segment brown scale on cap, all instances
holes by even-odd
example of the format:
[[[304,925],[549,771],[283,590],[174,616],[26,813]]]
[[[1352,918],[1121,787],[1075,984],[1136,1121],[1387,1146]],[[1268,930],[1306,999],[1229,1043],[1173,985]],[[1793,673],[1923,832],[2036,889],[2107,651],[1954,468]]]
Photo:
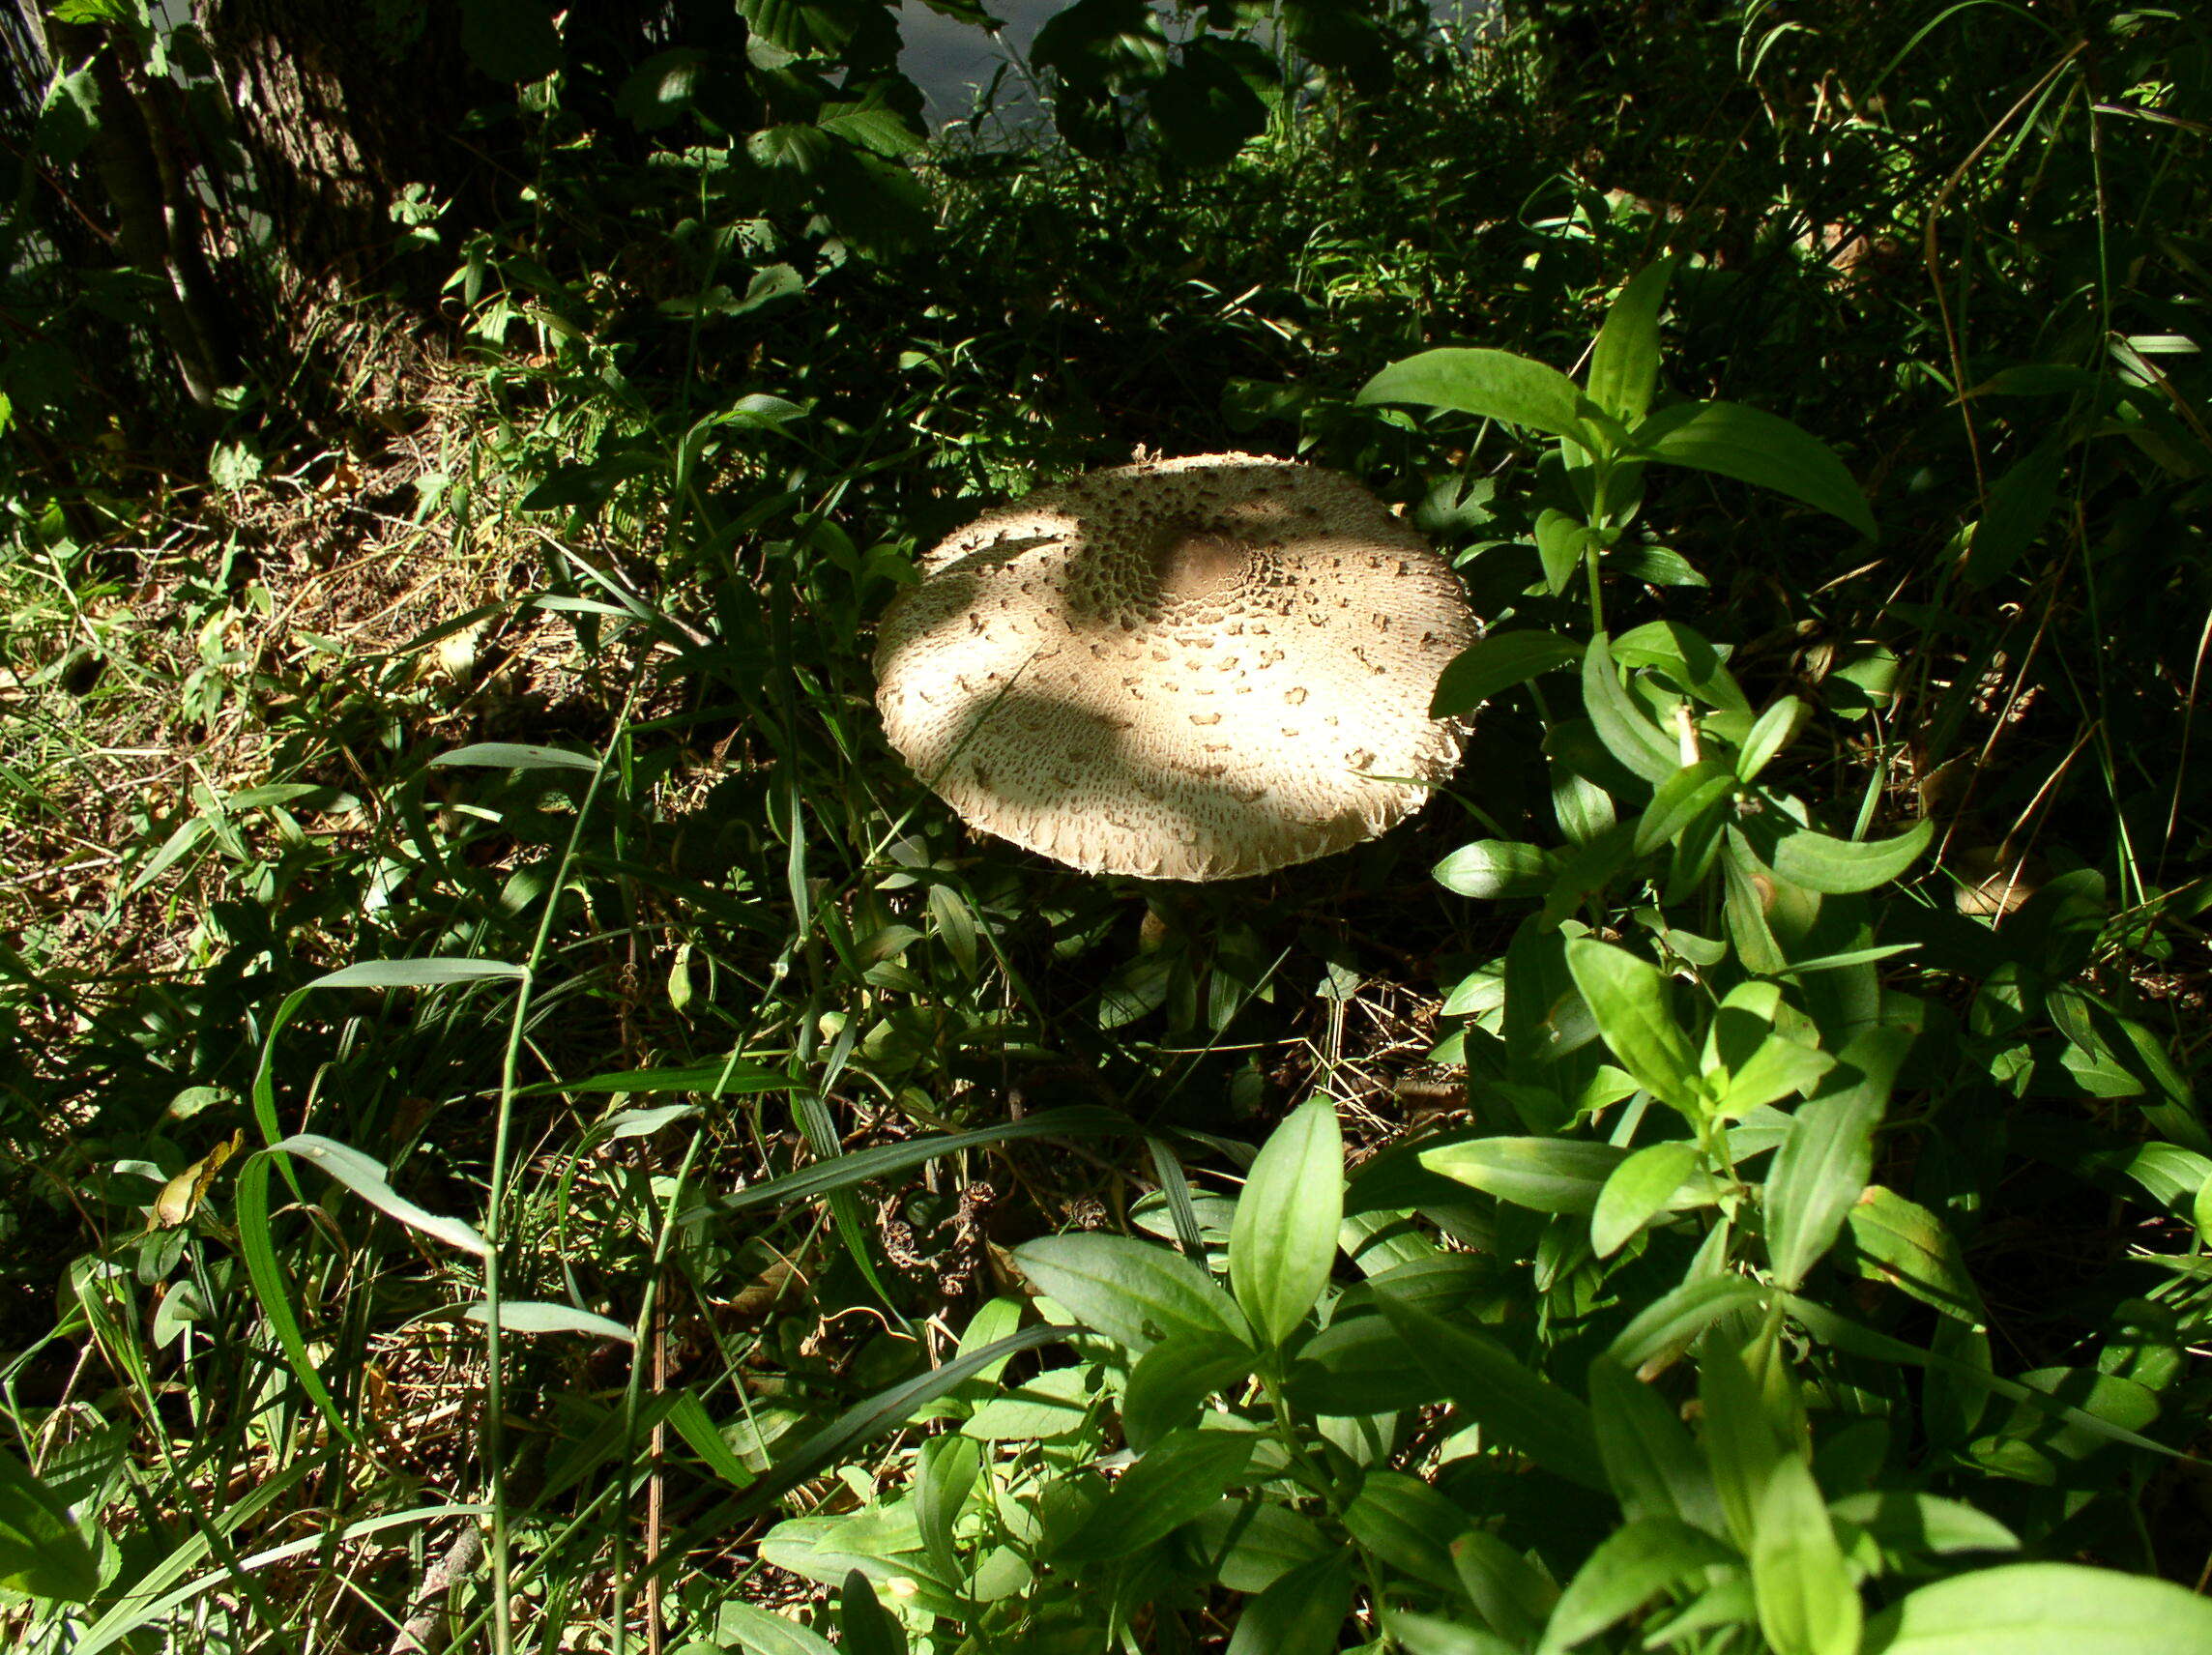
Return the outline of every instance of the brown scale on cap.
[[[1458,580],[1407,525],[1353,481],[1333,473],[1270,458],[1224,453],[1093,472],[984,516],[926,554],[921,582],[892,601],[878,630],[878,704],[890,743],[969,824],[1087,871],[1191,881],[1252,875],[1347,849],[1413,813],[1459,761],[1464,729],[1426,712],[1442,667],[1480,635]],[[1283,707],[1301,709],[1295,729],[1281,722]]]

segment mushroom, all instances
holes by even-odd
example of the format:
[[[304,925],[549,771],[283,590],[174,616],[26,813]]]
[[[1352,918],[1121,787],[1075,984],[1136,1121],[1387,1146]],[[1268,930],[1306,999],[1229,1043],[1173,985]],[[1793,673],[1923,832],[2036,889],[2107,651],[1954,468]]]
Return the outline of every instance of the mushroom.
[[[1082,870],[1197,882],[1256,874],[1345,850],[1417,811],[1460,759],[1464,730],[1427,711],[1442,667],[1480,634],[1458,579],[1403,520],[1344,476],[1278,459],[1235,453],[1151,461],[1088,474],[979,518],[923,558],[921,580],[891,602],[879,627],[877,702],[889,742],[967,823]]]

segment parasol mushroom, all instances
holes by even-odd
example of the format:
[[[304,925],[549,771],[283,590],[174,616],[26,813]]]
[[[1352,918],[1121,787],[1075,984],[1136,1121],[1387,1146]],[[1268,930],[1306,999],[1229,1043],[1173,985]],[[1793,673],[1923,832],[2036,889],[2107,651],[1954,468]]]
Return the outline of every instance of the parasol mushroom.
[[[1233,453],[1124,465],[1040,489],[957,532],[923,558],[921,581],[892,601],[878,629],[878,704],[889,741],[932,789],[971,825],[1084,870],[1195,882],[1261,873],[1349,848],[1417,811],[1460,759],[1462,727],[1428,714],[1442,667],[1480,634],[1457,578],[1403,520],[1344,476],[1283,460]]]

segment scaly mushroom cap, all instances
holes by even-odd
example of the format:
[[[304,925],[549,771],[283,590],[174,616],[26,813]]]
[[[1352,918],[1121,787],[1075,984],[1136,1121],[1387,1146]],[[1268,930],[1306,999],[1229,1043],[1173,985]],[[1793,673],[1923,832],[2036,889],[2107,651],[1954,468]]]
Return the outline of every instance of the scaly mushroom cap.
[[[1458,580],[1410,527],[1356,484],[1333,473],[1267,457],[1222,453],[1086,474],[978,519],[923,558],[923,580],[891,602],[879,627],[877,702],[890,741],[927,785],[972,825],[1086,871],[1196,881],[1254,874],[1345,850],[1412,815],[1459,762],[1463,730],[1427,712],[1442,666],[1480,635]]]

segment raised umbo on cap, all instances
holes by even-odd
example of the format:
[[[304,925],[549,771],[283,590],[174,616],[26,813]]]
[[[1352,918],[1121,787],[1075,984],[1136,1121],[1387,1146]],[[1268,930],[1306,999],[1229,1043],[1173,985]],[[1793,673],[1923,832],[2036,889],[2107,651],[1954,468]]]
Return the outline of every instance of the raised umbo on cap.
[[[1345,850],[1417,811],[1460,759],[1463,729],[1427,711],[1442,667],[1480,635],[1458,579],[1405,522],[1346,477],[1289,461],[1234,453],[1142,463],[1085,475],[979,518],[924,557],[921,581],[892,601],[879,627],[877,703],[891,745],[968,824],[1086,871],[1192,881],[1251,875]]]

